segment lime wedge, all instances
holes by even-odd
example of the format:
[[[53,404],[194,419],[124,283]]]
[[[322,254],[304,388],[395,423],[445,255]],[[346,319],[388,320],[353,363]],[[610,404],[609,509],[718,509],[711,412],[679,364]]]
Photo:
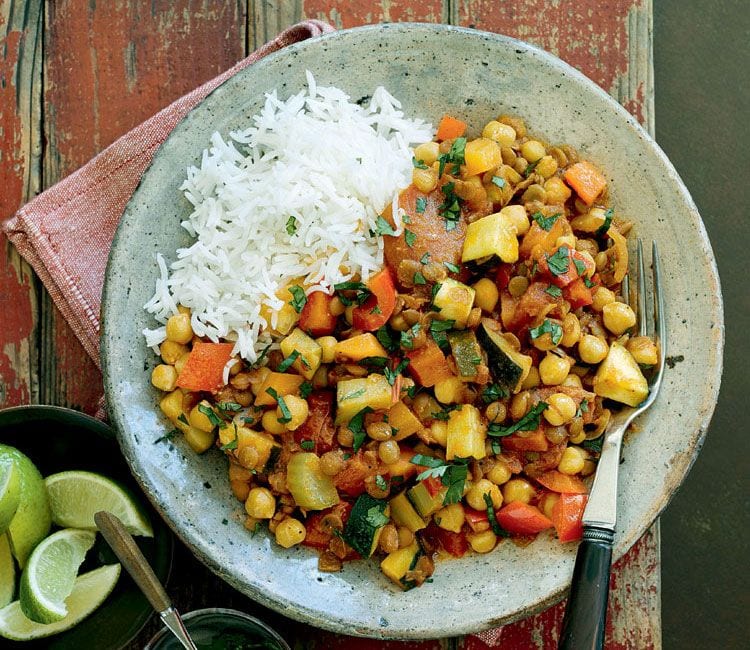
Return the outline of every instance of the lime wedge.
[[[15,566],[10,547],[9,541],[6,535],[0,535],[0,608],[4,607],[12,601],[15,590]]]
[[[49,636],[70,629],[88,616],[101,605],[115,587],[120,574],[120,564],[114,564],[101,567],[76,578],[72,592],[65,601],[68,613],[63,619],[51,624],[40,624],[29,620],[23,613],[18,600],[0,610],[0,636],[17,641],[26,641]]]
[[[33,550],[40,541],[45,538],[51,528],[51,518],[47,493],[42,476],[28,457],[16,449],[5,445],[0,445],[0,465],[5,466],[13,464],[19,475],[20,483],[20,500],[15,514],[8,528],[8,533],[13,554],[21,567],[25,566],[26,561]]]
[[[153,530],[147,516],[138,502],[127,490],[111,479],[95,473],[83,471],[66,471],[47,477],[45,481],[51,505],[53,522],[60,526],[96,531],[97,529],[94,519],[95,513],[102,510],[112,513],[120,519],[131,534],[149,537],[153,537]]]
[[[16,468],[15,463],[8,459],[5,463],[0,463],[0,534],[3,534],[8,528],[17,510],[20,503],[21,491],[21,482],[20,473]]]
[[[33,621],[47,624],[62,620],[68,613],[65,601],[73,589],[78,570],[88,551],[94,544],[96,532],[73,529],[64,529],[49,536],[36,547],[30,557],[21,577],[19,594],[21,609],[26,616]]]

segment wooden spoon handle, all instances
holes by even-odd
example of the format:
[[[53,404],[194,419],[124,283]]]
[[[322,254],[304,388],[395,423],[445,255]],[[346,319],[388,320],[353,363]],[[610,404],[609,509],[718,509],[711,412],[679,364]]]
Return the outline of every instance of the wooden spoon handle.
[[[94,518],[98,528],[114,552],[156,611],[161,613],[171,607],[171,601],[162,585],[130,534],[120,520],[114,515],[108,512],[101,511],[96,513]]]

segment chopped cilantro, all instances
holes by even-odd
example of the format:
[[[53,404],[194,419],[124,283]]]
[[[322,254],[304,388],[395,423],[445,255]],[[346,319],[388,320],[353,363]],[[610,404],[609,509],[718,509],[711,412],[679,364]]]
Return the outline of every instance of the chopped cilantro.
[[[487,404],[508,397],[508,394],[507,390],[498,384],[492,384],[486,387],[485,387],[481,394],[482,401]]]
[[[296,234],[298,226],[297,225],[297,221],[294,216],[290,216],[286,223],[286,231],[290,236]]]
[[[537,212],[532,215],[532,219],[544,230],[548,232],[550,231],[557,220],[561,215],[559,212],[548,217],[545,217],[541,212]]]
[[[455,320],[433,320],[430,324],[430,331],[434,333],[435,332],[441,332],[449,330],[453,328],[455,324]]]
[[[366,406],[354,416],[353,416],[348,425],[349,430],[353,433],[353,451],[357,452],[364,442],[366,437],[364,422],[365,415],[373,411],[372,407]]]
[[[300,353],[296,350],[292,350],[294,351],[278,365],[278,372],[284,372],[292,366],[296,360],[300,357]]]
[[[506,184],[506,182],[504,178],[496,176],[492,176],[491,182],[499,188],[504,188]]]
[[[229,442],[221,446],[220,445],[220,449],[224,451],[237,449],[238,445],[238,439],[235,435],[235,438]]]
[[[388,327],[384,325],[375,332],[375,335],[377,339],[383,346],[388,352],[392,352],[398,348],[398,342],[394,340],[394,338],[391,333]]]
[[[430,258],[430,254],[429,252],[425,252],[423,256],[419,259],[421,264],[425,264],[429,263]]]
[[[574,258],[573,261],[575,267],[577,271],[579,276],[583,276],[585,274],[586,270],[586,266],[584,262],[580,260]]]
[[[570,259],[569,250],[566,246],[562,246],[551,256],[547,256],[547,263],[551,273],[556,276],[560,276],[568,272]]]
[[[530,329],[529,332],[530,337],[534,340],[541,337],[546,333],[550,334],[552,343],[557,346],[563,338],[563,331],[562,326],[546,318],[541,325],[535,328]]]
[[[384,235],[395,236],[395,232],[393,228],[388,221],[386,221],[380,214],[376,221],[375,233],[378,235]]]
[[[277,419],[279,423],[286,423],[291,421],[291,414],[282,396],[278,395],[277,391],[274,388],[270,387],[266,389],[266,393],[270,395],[276,401],[278,406],[282,413],[282,417]]]
[[[293,285],[289,287],[290,294],[292,294],[293,298],[289,303],[294,309],[297,313],[301,313],[302,310],[307,302],[307,298],[304,290],[301,286],[297,285]]]
[[[413,279],[414,285],[424,285],[427,283],[425,278],[423,274],[418,271],[414,273]]]
[[[370,312],[372,314],[382,314],[382,311],[379,305],[376,304]]]
[[[338,292],[339,291],[354,290],[367,290],[367,285],[361,282],[347,281],[349,282],[345,282],[334,284],[334,290]]]
[[[389,384],[393,386],[395,382],[397,377],[405,370],[409,363],[409,359],[405,358],[392,370],[386,366],[384,369],[384,374]]]
[[[418,214],[422,214],[425,212],[426,208],[426,199],[422,197],[418,197],[416,200],[416,211]]]
[[[313,440],[304,440],[300,442],[300,446],[303,450],[310,451],[314,450],[315,446],[315,444]]]
[[[490,527],[497,537],[507,537],[510,535],[500,525],[496,517],[494,506],[492,499],[489,493],[484,493],[483,498],[487,508],[487,514]]]
[[[408,229],[404,229],[404,236],[407,246],[412,247],[417,239],[417,235],[413,232]]]
[[[304,381],[300,386],[299,391],[300,391],[300,395],[304,400],[310,395],[313,389],[312,384],[308,381]]]
[[[441,154],[438,158],[439,166],[438,177],[442,176],[447,163],[454,163],[454,174],[459,173],[459,166],[465,162],[465,153],[466,137],[459,137],[454,140],[448,153]]]
[[[238,403],[234,402],[224,402],[216,404],[216,407],[219,411],[225,414],[230,413],[235,413],[242,410],[242,405]]]
[[[461,212],[460,199],[455,195],[454,191],[455,183],[450,182],[443,185],[441,189],[445,200],[439,207],[441,214],[445,220],[445,227],[447,231],[451,231],[457,227]]]
[[[198,404],[198,411],[207,417],[209,421],[212,426],[217,426],[221,424],[222,420],[217,416],[215,412],[211,407],[204,404]]]
[[[588,278],[584,278],[584,284],[587,288],[591,288],[595,286],[593,282]]]
[[[524,417],[514,424],[508,427],[503,427],[493,423],[489,425],[487,435],[495,437],[504,437],[512,434],[518,431],[535,431],[539,426],[540,417],[542,413],[548,406],[547,402],[540,401],[537,405],[532,408]]]
[[[584,440],[581,444],[582,447],[589,450],[597,453],[601,453],[604,437],[603,435],[591,440]]]
[[[178,421],[182,422],[184,424],[189,425],[189,422],[185,414],[183,413],[181,413],[178,417]]]
[[[466,459],[457,459],[457,462],[451,463],[419,454],[411,458],[411,462],[418,465],[427,466],[429,469],[423,471],[416,478],[417,482],[429,478],[440,478],[443,485],[449,487],[443,499],[443,504],[446,505],[459,502],[463,495],[464,488],[466,479],[468,475],[468,468]]]
[[[386,506],[385,502],[383,505],[375,505],[368,509],[366,517],[367,523],[374,528],[380,528],[389,522],[389,518],[383,512]]]
[[[179,430],[175,428],[155,440],[154,443],[155,444],[162,442],[170,442],[179,432]]]
[[[426,169],[430,168],[428,166],[424,161],[420,159],[416,159],[416,157],[412,157],[412,161],[413,167],[420,169]]]
[[[596,230],[596,235],[600,236],[606,234],[609,229],[611,225],[614,212],[612,208],[609,208],[605,213],[605,219],[602,225]]]
[[[375,484],[381,491],[385,491],[388,489],[388,485],[385,479],[382,475],[378,474],[375,478]]]
[[[387,364],[388,360],[386,357],[372,356],[361,358],[357,364],[365,367],[382,368]]]
[[[460,270],[459,266],[453,263],[449,262],[443,262],[444,265],[450,272],[454,273],[458,273],[461,271]]]
[[[534,170],[538,164],[541,159],[541,158],[534,163],[530,163],[526,168],[523,174],[524,178],[528,178],[530,175]]]
[[[410,329],[400,333],[400,346],[404,348],[409,350],[413,349],[413,340],[415,336],[419,333],[421,327],[419,323],[415,323]]]
[[[545,292],[551,296],[557,298],[562,296],[562,291],[559,287],[552,285],[550,285],[546,290],[545,288]]]

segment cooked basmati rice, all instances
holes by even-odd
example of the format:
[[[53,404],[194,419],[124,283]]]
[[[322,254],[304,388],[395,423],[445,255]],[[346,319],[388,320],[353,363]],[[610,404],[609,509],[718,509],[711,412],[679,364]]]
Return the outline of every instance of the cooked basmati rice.
[[[284,305],[276,291],[303,278],[308,293],[320,290],[331,293],[333,285],[359,275],[364,281],[383,265],[383,237],[370,235],[376,227],[377,218],[389,201],[396,207],[398,190],[410,184],[412,167],[410,146],[432,139],[432,127],[421,120],[405,118],[400,103],[381,86],[374,91],[367,107],[356,104],[339,88],[317,86],[311,73],[307,73],[308,89],[281,102],[275,91],[267,95],[264,107],[247,130],[230,133],[226,142],[219,133],[212,134],[210,147],[203,152],[200,167],[190,167],[181,189],[194,210],[181,225],[196,239],[190,247],[177,250],[177,259],[168,267],[161,254],[156,256],[160,272],[154,296],[144,307],[162,324],[182,305],[191,308],[193,329],[197,336],[235,341],[235,352],[251,362],[257,360],[257,352],[271,342],[267,329],[276,325],[276,311]],[[165,327],[143,330],[148,346],[156,346],[165,339]],[[273,312],[269,324],[260,312],[264,303]],[[297,230],[290,235],[286,228],[292,216]],[[402,227],[398,210],[393,210],[398,233]]]

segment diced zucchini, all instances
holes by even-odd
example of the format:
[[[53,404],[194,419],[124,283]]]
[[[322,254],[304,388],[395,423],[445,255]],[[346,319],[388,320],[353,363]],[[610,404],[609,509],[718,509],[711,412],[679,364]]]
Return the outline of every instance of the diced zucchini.
[[[498,330],[494,322],[489,319],[483,319],[477,331],[477,336],[479,341],[487,354],[488,365],[495,382],[513,393],[518,392],[524,379],[528,376],[533,361],[531,357],[523,354],[513,348]]]
[[[451,411],[447,425],[447,436],[446,459],[451,460],[458,458],[467,458],[472,457],[478,459],[485,458],[486,427],[477,408],[469,404],[463,404],[460,410]]]
[[[424,482],[418,482],[416,485],[407,491],[407,495],[417,512],[423,517],[427,517],[442,507],[446,492],[448,488],[444,486],[433,496],[427,488]]]
[[[439,309],[437,317],[442,320],[450,320],[454,321],[454,327],[458,329],[462,329],[466,326],[466,322],[473,305],[476,290],[451,278],[442,281],[436,294],[433,299],[433,305]]]
[[[349,422],[351,418],[364,408],[369,407],[375,410],[382,410],[390,408],[392,401],[392,387],[383,375],[373,373],[364,378],[339,381],[337,385],[337,411],[335,424],[343,424]]]
[[[281,448],[270,434],[253,430],[246,427],[236,427],[237,452],[243,448],[249,446],[253,447],[258,452],[258,460],[255,467],[261,468],[265,467],[273,454],[278,454]],[[228,427],[220,431],[232,430],[232,427]]]
[[[462,262],[480,259],[495,254],[504,262],[510,263],[517,262],[519,255],[519,249],[516,229],[508,219],[500,213],[495,213],[479,219],[468,225],[462,253]]]
[[[295,328],[280,344],[280,348],[285,358],[292,356],[296,350],[298,355],[292,366],[300,374],[307,379],[311,380],[320,365],[322,357],[322,348],[318,343],[299,328]]]
[[[399,401],[391,407],[388,413],[388,422],[396,432],[394,438],[397,442],[425,429],[424,426],[416,416],[403,402]]]
[[[448,338],[459,375],[462,381],[470,381],[477,377],[477,367],[482,361],[481,351],[475,335],[471,330],[452,332],[448,335]]]
[[[339,363],[346,362],[356,362],[368,357],[388,357],[388,353],[372,333],[364,333],[336,343],[334,350],[335,361]]]
[[[645,400],[648,394],[648,384],[637,363],[628,350],[618,342],[613,342],[606,357],[599,367],[593,380],[593,389],[597,395],[635,407]]]
[[[401,582],[407,573],[415,564],[421,550],[418,543],[415,540],[411,545],[388,554],[381,562],[381,569],[384,574],[395,583],[404,589],[405,585]]]
[[[400,526],[404,526],[414,533],[426,527],[425,521],[416,511],[404,492],[390,499],[391,517],[396,524]]]
[[[389,505],[385,500],[377,499],[365,493],[359,496],[352,509],[343,532],[343,538],[349,545],[363,557],[370,557],[377,547],[382,528],[389,522]]]
[[[320,467],[320,460],[316,454],[312,453],[301,452],[292,455],[287,466],[287,486],[298,506],[310,510],[321,510],[337,504],[340,499],[331,477],[326,475]]]

